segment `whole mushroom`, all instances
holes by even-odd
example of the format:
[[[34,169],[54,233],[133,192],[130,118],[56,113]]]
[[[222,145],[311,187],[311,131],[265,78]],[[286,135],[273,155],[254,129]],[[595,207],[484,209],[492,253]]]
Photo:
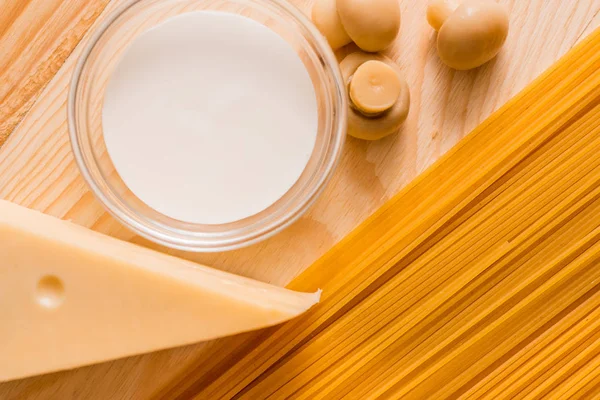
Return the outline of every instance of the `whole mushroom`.
[[[312,10],[312,19],[316,26],[327,39],[330,45],[334,50],[353,41],[363,50],[369,52],[378,52],[388,47],[398,35],[401,23],[399,0],[317,0]]]
[[[437,31],[439,31],[443,24],[453,12],[457,9],[460,4],[460,0],[430,0],[427,10],[427,19],[429,24]]]
[[[401,14],[398,0],[337,0],[337,7],[339,16],[346,31],[351,38],[357,45],[361,49],[368,52],[377,52],[385,49],[393,42],[397,35],[401,24]]]
[[[407,118],[410,106],[410,95],[407,83],[397,65],[390,59],[382,55],[360,52],[356,52],[347,56],[340,64],[342,75],[347,86],[350,100],[350,109],[348,115],[348,134],[359,139],[372,140],[378,140],[396,131]]]
[[[337,10],[336,0],[316,0],[313,6],[311,17],[313,22],[328,41],[329,45],[334,49],[342,47],[352,42],[352,40],[343,26]]]
[[[450,67],[459,70],[466,70],[476,68],[496,57],[506,40],[509,28],[509,20],[507,11],[504,7],[492,0],[431,0],[428,6],[427,17],[429,24],[438,31],[437,44],[437,49],[441,60]]]

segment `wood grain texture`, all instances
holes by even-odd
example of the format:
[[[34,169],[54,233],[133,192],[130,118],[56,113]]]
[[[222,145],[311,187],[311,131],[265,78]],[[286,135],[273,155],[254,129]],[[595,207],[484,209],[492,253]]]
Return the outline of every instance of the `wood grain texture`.
[[[511,8],[511,31],[505,48],[497,59],[477,71],[453,72],[440,64],[433,47],[434,34],[425,22],[425,2],[402,0],[403,24],[401,35],[389,54],[401,65],[411,87],[413,106],[408,120],[401,133],[373,144],[350,139],[347,143],[341,163],[332,182],[310,213],[289,229],[264,243],[234,252],[210,255],[185,254],[167,249],[162,250],[237,273],[281,285],[289,282],[440,156],[455,145],[462,137],[599,25],[600,0],[569,2],[558,0],[502,1]],[[114,236],[157,248],[144,240],[134,236],[105,213],[89,192],[79,175],[70,152],[67,133],[65,104],[68,85],[76,58],[80,51],[78,47],[40,95],[31,110],[0,150],[0,197],[70,220]],[[79,398],[144,399],[180,377],[202,360],[210,360],[211,351],[222,352],[220,340],[45,376],[0,385],[0,398],[15,399]],[[323,265],[323,274],[334,273],[337,265]],[[296,4],[308,13],[310,2],[298,0]]]
[[[0,0],[0,147],[29,110],[42,90],[57,72],[91,25],[101,13],[109,0],[78,0],[58,1],[36,0]]]

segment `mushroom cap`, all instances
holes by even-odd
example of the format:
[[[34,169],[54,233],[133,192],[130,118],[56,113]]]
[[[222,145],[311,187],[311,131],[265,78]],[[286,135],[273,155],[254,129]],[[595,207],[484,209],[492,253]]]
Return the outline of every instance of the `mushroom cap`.
[[[410,106],[410,92],[404,76],[397,65],[390,59],[381,55],[362,52],[356,52],[347,56],[340,64],[340,68],[346,85],[350,85],[353,76],[360,66],[369,61],[373,60],[380,61],[393,68],[399,77],[400,85],[400,91],[396,102],[386,111],[376,116],[366,116],[358,110],[351,106],[348,113],[348,134],[359,139],[372,140],[377,140],[394,133],[407,118]]]
[[[388,47],[394,40],[398,34],[401,23],[400,5],[398,0],[337,0],[337,10],[342,23],[346,31],[352,40],[363,50],[369,52],[378,52]]]
[[[460,4],[460,0],[430,0],[427,9],[427,19],[429,24],[437,31],[439,31],[443,24],[452,13],[457,9]]]
[[[334,50],[349,44],[352,40],[345,30],[339,17],[336,4],[336,0],[316,0],[313,6],[312,11],[311,18],[314,24],[325,37],[330,45]]]
[[[478,67],[491,60],[498,54],[508,35],[509,23],[508,13],[504,7],[492,0],[466,0],[450,15],[439,30],[437,42],[438,53],[442,61],[452,68],[459,70],[466,70]]]

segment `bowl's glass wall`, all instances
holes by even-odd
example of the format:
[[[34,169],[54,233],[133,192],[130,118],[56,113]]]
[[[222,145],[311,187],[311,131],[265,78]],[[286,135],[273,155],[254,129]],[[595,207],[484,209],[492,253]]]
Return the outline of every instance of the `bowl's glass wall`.
[[[346,98],[336,60],[324,39],[300,12],[284,1],[262,0],[139,0],[128,3],[105,20],[90,40],[75,71],[69,99],[69,123],[74,154],[83,175],[93,192],[111,214],[135,232],[151,240],[175,248],[194,251],[217,251],[241,247],[270,236],[295,220],[311,205],[331,176],[340,154],[346,130]],[[129,190],[116,171],[107,152],[102,131],[102,108],[105,90],[112,72],[127,46],[141,33],[176,15],[197,10],[211,10],[241,14],[263,24],[279,34],[296,50],[311,77],[317,98],[319,113],[316,145],[304,172],[294,186],[279,200],[261,213],[236,222],[219,225],[192,224],[170,218],[149,207]]]

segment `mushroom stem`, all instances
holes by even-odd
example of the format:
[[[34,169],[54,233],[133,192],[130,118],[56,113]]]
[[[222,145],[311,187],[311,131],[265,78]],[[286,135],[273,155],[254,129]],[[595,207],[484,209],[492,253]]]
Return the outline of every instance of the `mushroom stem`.
[[[437,31],[439,31],[443,24],[454,11],[458,8],[461,3],[461,0],[430,0],[427,10],[427,19],[429,24]]]
[[[350,80],[349,87],[349,95],[353,108],[365,116],[372,117],[378,116],[392,108],[398,99],[402,88],[402,84],[396,71],[386,63],[376,60],[370,60],[365,62],[357,68]]]
[[[352,99],[350,96],[350,100],[349,105],[351,109],[358,113],[362,116],[366,118],[377,118],[383,115],[389,109],[379,112],[368,112],[362,109],[358,106],[356,104]]]

